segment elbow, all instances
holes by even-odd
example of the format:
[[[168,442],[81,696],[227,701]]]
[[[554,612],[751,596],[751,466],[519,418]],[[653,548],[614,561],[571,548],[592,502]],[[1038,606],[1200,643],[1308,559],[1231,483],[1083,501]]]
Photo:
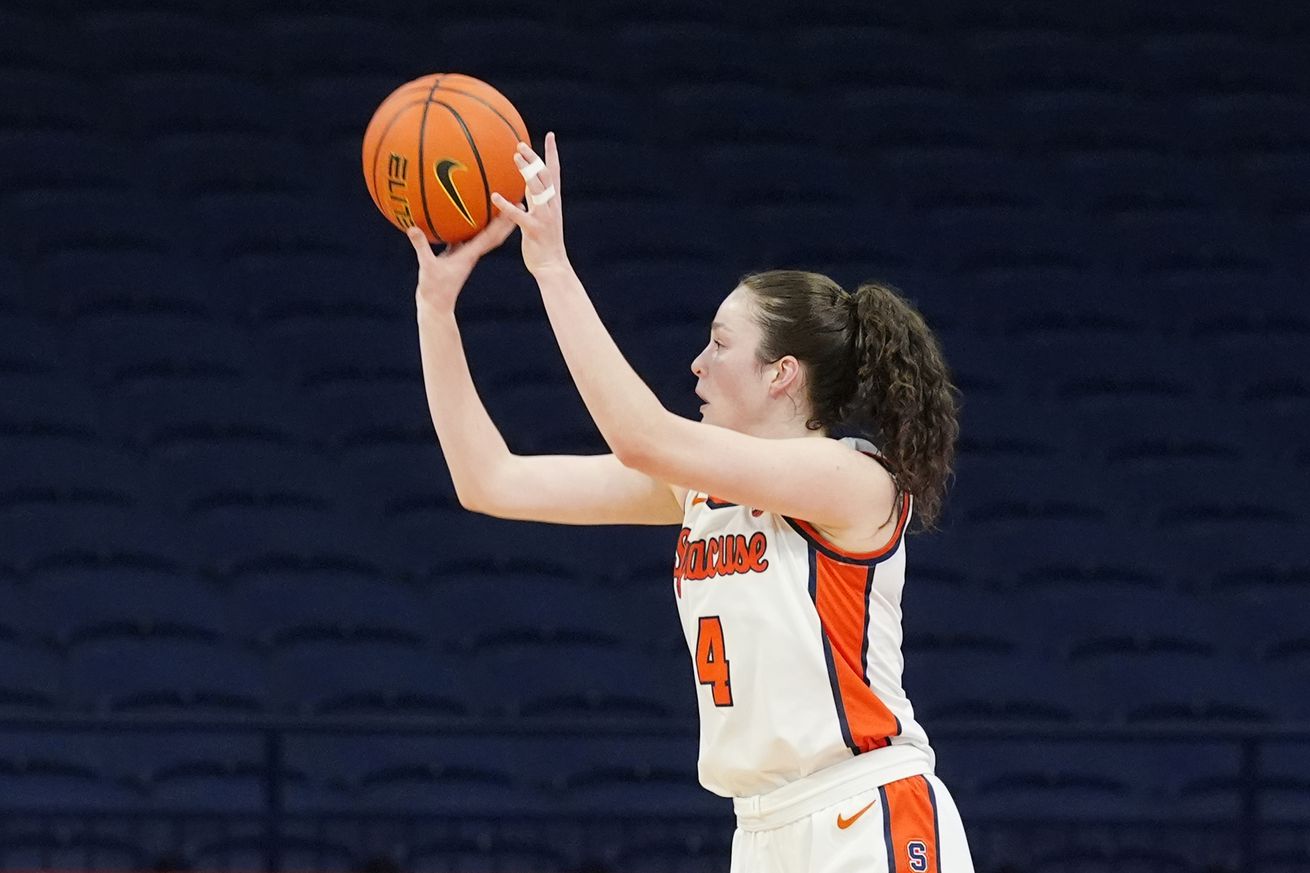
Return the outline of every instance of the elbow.
[[[480,495],[469,494],[464,492],[458,492],[457,497],[460,505],[463,509],[480,514],[489,514],[485,501]]]
[[[642,426],[629,429],[619,437],[610,442],[610,447],[618,461],[626,467],[650,475],[655,475],[660,466],[662,458],[661,447],[667,444],[662,417],[651,426]]]
[[[452,477],[457,499],[462,508],[474,513],[496,517],[504,517],[505,499],[510,492],[504,484],[512,480],[513,473],[504,467],[508,460],[497,463],[488,463],[474,475],[464,475]]]
[[[645,472],[645,468],[649,462],[649,452],[636,440],[625,440],[611,444],[611,448],[616,458],[624,467],[641,472]]]
[[[497,508],[488,491],[482,488],[465,488],[456,488],[456,496],[461,507],[466,510],[474,513],[486,515],[496,515]]]

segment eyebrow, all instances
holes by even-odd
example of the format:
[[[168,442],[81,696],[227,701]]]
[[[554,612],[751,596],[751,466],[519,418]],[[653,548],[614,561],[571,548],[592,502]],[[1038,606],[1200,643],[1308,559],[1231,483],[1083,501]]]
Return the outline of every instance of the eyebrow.
[[[718,329],[719,330],[723,330],[725,329],[731,332],[731,328],[723,322],[714,321],[711,326],[712,330]]]

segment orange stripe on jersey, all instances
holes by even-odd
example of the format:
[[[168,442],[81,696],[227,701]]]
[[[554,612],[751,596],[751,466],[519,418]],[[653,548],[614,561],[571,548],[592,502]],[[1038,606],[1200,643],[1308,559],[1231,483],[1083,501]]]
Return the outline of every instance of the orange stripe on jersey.
[[[866,671],[869,596],[876,567],[844,563],[812,550],[813,596],[822,627],[831,682],[845,739],[855,754],[888,745],[889,737],[900,734],[900,722],[868,685]]]
[[[884,832],[889,873],[940,873],[940,849],[936,803],[932,787],[924,776],[915,776],[886,784],[879,789],[883,810]]]

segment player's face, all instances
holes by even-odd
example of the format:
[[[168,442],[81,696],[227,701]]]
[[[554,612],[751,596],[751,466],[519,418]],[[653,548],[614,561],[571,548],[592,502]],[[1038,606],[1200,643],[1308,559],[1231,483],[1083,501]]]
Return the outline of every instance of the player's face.
[[[752,304],[749,290],[739,285],[720,305],[711,327],[709,342],[691,364],[692,371],[698,378],[696,392],[703,402],[701,412],[703,421],[739,431],[748,431],[753,423],[763,420],[768,399],[767,378],[755,355],[761,336],[761,330],[752,314]]]

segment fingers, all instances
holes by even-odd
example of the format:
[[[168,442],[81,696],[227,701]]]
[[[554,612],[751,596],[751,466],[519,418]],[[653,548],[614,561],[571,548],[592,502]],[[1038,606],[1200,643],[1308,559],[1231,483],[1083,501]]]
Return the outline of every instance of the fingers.
[[[555,135],[553,131],[546,134],[545,148],[546,154],[545,161],[553,179],[556,190],[558,196],[562,196],[562,181],[558,151]]]
[[[525,179],[525,187],[528,197],[544,190],[546,186],[543,176],[548,174],[548,170],[543,170]],[[514,154],[513,158],[516,166],[521,174],[531,164],[531,160],[525,157],[523,151],[525,147],[520,144],[520,151]]]
[[[430,244],[422,230],[415,226],[411,226],[406,231],[406,235],[414,247],[421,262],[426,257],[430,258],[434,256]]]
[[[496,215],[488,225],[470,242],[476,246],[475,252],[480,256],[501,245],[516,228],[515,223],[505,215],[501,213]]]
[[[542,161],[527,143],[519,142],[514,158],[516,165],[521,173],[529,167],[534,165],[540,169],[525,180],[530,213],[543,206],[554,210],[558,208],[550,205],[558,199],[560,191],[557,170],[559,161],[553,133],[547,135],[547,160]],[[550,198],[539,204],[534,202],[534,196],[544,196]]]
[[[499,214],[506,218],[519,228],[523,228],[529,220],[529,216],[526,210],[522,207],[509,201],[498,193],[492,192],[492,204],[499,210]]]

